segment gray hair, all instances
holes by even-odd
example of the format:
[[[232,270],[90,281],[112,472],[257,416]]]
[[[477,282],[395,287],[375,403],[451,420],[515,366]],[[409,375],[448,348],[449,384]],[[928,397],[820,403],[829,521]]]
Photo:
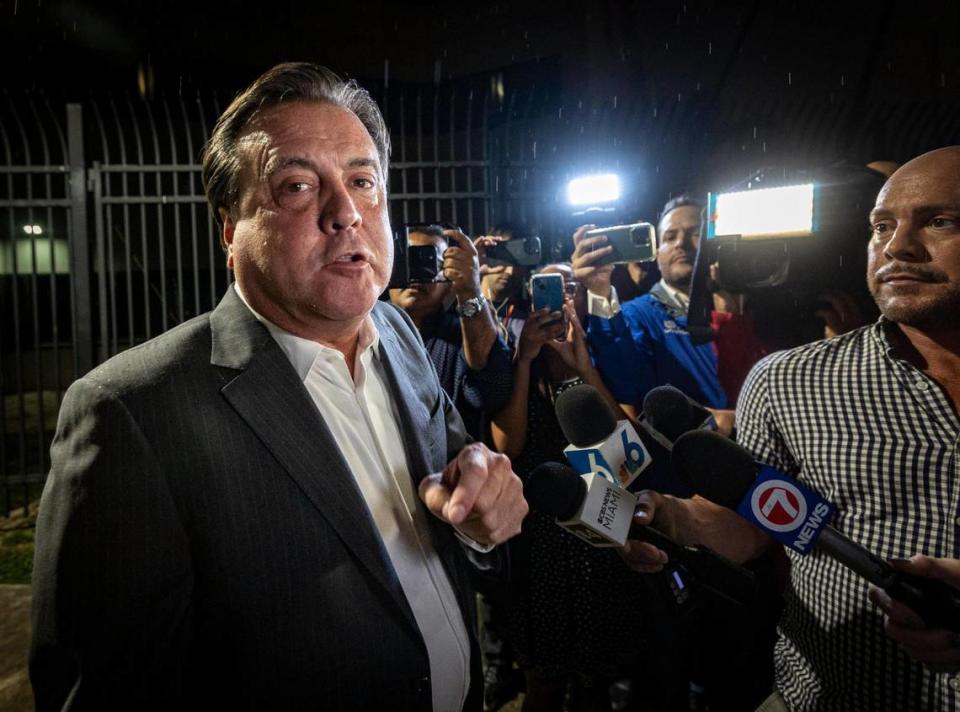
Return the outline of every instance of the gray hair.
[[[389,133],[378,106],[367,91],[363,89],[353,80],[344,80],[327,68],[312,63],[280,63],[256,79],[248,88],[238,95],[220,117],[202,153],[202,180],[209,204],[217,220],[221,221],[220,208],[233,209],[239,198],[239,176],[242,166],[238,140],[247,128],[263,109],[290,102],[327,103],[341,107],[353,113],[367,130],[376,148],[384,182],[387,178],[390,147]]]

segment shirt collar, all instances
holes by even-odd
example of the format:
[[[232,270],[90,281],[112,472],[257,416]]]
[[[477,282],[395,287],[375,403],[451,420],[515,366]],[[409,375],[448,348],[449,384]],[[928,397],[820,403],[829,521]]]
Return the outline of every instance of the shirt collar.
[[[337,350],[295,335],[277,326],[257,312],[246,299],[238,283],[234,282],[234,288],[237,294],[256,319],[266,327],[271,335],[282,349],[301,380],[306,380],[308,373],[319,356],[329,357],[335,355],[343,356]],[[369,363],[369,358],[379,353],[379,333],[369,313],[361,325],[357,358]]]
[[[689,296],[667,284],[662,278],[650,291],[651,295],[655,297],[669,309],[673,309],[679,312],[680,316],[686,315],[689,307]]]

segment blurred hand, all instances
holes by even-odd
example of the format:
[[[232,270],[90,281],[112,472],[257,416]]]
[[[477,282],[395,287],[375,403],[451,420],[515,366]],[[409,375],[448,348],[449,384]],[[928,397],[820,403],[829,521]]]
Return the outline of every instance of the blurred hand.
[[[646,542],[628,539],[625,546],[617,550],[629,567],[641,573],[655,573],[661,571],[668,560],[667,554],[660,549]],[[665,532],[672,530],[669,520],[669,510],[665,507],[666,497],[652,490],[642,490],[638,496],[638,506],[634,516],[634,522],[645,526],[656,524],[657,528]]]
[[[431,474],[424,478],[419,487],[419,495],[426,506],[435,516],[454,526],[462,533],[479,543],[486,545],[503,543],[519,533],[522,521],[528,512],[528,506],[522,494],[522,483],[513,471],[508,457],[490,450],[481,443],[472,443],[464,448],[447,466],[443,472]]]
[[[712,295],[713,299],[713,310],[722,313],[743,314],[744,306],[745,295],[741,293],[736,293],[720,288],[721,282],[719,276],[719,265],[715,263],[710,266],[710,279],[715,288]]]
[[[717,424],[719,433],[728,438],[732,436],[735,426],[735,418],[736,414],[735,410],[727,409],[715,409],[704,406],[712,415]]]
[[[904,604],[894,600],[884,591],[870,584],[868,594],[870,600],[882,610],[885,616],[885,629],[888,637],[898,643],[909,655],[935,672],[960,672],[960,634],[946,630],[929,628],[913,610]],[[960,590],[960,560],[917,555],[908,560],[892,560],[891,564],[899,570],[920,576],[941,580]]]
[[[562,341],[553,340],[546,342],[548,346],[556,351],[567,366],[573,369],[582,377],[593,367],[587,343],[587,337],[576,313],[575,307],[572,299],[567,298],[564,305],[564,312],[567,321],[566,340]]]
[[[587,238],[583,237],[586,231],[595,227],[594,225],[585,225],[578,228],[573,235],[573,240],[575,248],[571,258],[572,269],[575,280],[582,283],[590,292],[609,300],[611,291],[611,276],[615,265],[596,265],[597,261],[612,252],[613,248],[605,244],[608,238],[604,235]]]
[[[551,312],[547,309],[542,309],[530,314],[524,323],[520,336],[517,349],[517,360],[531,362],[540,352],[543,345],[564,335],[563,313],[559,312]]]
[[[815,316],[825,321],[824,338],[830,338],[848,332],[865,325],[866,321],[860,308],[854,298],[844,291],[836,288],[830,288],[818,295],[818,301],[827,303],[823,307],[815,311]]]
[[[455,296],[461,301],[477,297],[480,293],[480,276],[479,253],[477,248],[468,236],[457,230],[444,230],[443,234],[448,241],[449,246],[443,254],[443,262],[442,269],[444,278],[450,282]]]

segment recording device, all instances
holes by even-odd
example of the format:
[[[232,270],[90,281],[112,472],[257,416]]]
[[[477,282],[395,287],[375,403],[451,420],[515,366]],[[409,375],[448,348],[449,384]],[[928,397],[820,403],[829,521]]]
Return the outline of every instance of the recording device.
[[[531,277],[530,282],[531,303],[534,311],[538,311],[542,309],[547,309],[551,312],[562,311],[564,303],[564,283],[563,276],[559,274],[536,274]]]
[[[960,633],[960,591],[939,580],[916,576],[896,570],[886,561],[870,552],[828,524],[836,508],[785,473],[758,463],[740,446],[716,433],[705,431],[692,431],[681,436],[674,444],[671,460],[680,476],[686,478],[695,492],[715,503],[734,510],[743,518],[767,534],[804,555],[816,548],[883,590],[915,611],[927,625]]]
[[[608,238],[605,245],[613,248],[610,254],[606,255],[595,264],[599,265],[616,264],[645,261],[652,261],[656,259],[657,247],[655,229],[653,225],[645,222],[592,229],[584,233],[584,238],[604,235]]]
[[[394,236],[394,267],[388,287],[392,289],[408,287],[413,284],[427,284],[445,281],[442,275],[443,255],[437,245],[410,245],[410,234],[417,233],[435,236],[446,241],[443,230],[460,230],[455,225],[434,223],[411,223],[403,226]]]
[[[652,460],[636,431],[628,420],[617,420],[614,411],[596,389],[587,384],[580,384],[563,391],[556,400],[556,415],[565,437],[571,444],[563,451],[573,470],[582,475],[596,473],[614,485],[626,488],[649,466]]]
[[[818,296],[828,288],[839,288],[854,297],[866,317],[876,312],[863,279],[851,281],[850,275],[863,275],[866,270],[865,230],[864,221],[884,180],[881,175],[861,166],[837,165],[810,171],[789,173],[765,168],[744,181],[748,189],[709,193],[691,287],[687,329],[696,345],[713,339],[711,327],[712,292],[718,288],[733,292],[766,291],[765,297],[753,301],[755,324],[774,341],[786,339],[799,344],[822,337],[822,324],[815,317]],[[717,263],[720,284],[710,284],[710,266]]]
[[[485,251],[485,261],[488,266],[509,266],[532,267],[541,263],[541,240],[536,235],[524,238],[516,238],[487,247]]]
[[[592,473],[582,477],[569,467],[558,463],[544,463],[533,470],[524,485],[524,495],[531,507],[556,519],[559,526],[592,546],[605,547],[623,546],[628,538],[648,542],[667,553],[669,586],[676,602],[681,605],[689,603],[692,590],[702,589],[738,605],[750,600],[755,590],[755,579],[752,573],[704,547],[682,546],[652,527],[636,524],[633,519],[638,497]]]
[[[718,431],[718,425],[712,414],[704,407],[673,386],[665,385],[651,389],[643,400],[643,417],[639,424],[660,444],[668,450],[672,451],[674,443],[680,436],[689,431],[700,430]]]

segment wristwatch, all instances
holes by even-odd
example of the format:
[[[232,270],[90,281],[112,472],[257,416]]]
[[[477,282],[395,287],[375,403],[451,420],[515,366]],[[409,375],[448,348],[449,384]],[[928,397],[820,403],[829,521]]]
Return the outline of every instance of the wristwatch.
[[[485,308],[486,300],[482,294],[475,297],[460,301],[458,299],[457,312],[463,318],[468,319],[476,317]]]

